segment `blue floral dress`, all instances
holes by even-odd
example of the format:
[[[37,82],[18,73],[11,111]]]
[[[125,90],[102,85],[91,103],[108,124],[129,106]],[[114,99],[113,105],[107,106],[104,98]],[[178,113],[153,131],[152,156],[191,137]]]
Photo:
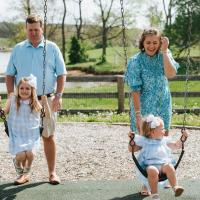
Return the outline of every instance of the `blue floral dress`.
[[[168,84],[168,81],[164,73],[163,54],[159,53],[151,57],[144,52],[140,52],[135,55],[129,60],[127,70],[125,73],[125,81],[129,87],[131,92],[140,91],[140,101],[141,113],[143,117],[149,114],[152,114],[156,116],[160,116],[164,122],[165,129],[169,129],[171,119],[172,111],[171,96]],[[131,114],[131,128],[134,132],[138,133],[136,125],[134,106],[131,98],[130,104]],[[178,69],[179,65],[173,58],[170,51],[169,54],[171,62],[176,70]]]
[[[16,110],[15,96],[11,96],[11,103],[10,110],[8,116],[9,141],[9,150],[11,154],[15,155],[20,152],[31,150],[34,152],[39,149],[40,143],[40,135],[39,131],[40,121],[40,113],[38,112],[31,112],[30,105],[29,107],[29,102],[25,101],[21,101],[19,111]]]

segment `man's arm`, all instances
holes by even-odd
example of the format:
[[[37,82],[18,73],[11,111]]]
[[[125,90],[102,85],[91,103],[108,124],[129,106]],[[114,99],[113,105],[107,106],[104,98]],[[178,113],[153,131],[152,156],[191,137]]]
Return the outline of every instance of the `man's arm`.
[[[57,85],[55,97],[52,103],[52,107],[54,112],[56,112],[61,108],[62,102],[62,94],[64,90],[65,81],[66,79],[66,75],[61,75],[57,77]]]
[[[66,79],[66,75],[61,75],[57,77],[57,83],[56,94],[58,94],[63,93],[64,89],[64,87]]]
[[[7,90],[8,95],[13,92],[14,92],[14,83],[15,77],[13,76],[7,75],[5,79]]]

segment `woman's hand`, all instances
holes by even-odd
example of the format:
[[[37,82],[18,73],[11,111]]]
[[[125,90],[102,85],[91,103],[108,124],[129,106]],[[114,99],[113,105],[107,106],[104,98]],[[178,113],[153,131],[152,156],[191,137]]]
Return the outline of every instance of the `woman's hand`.
[[[181,141],[184,141],[182,142],[186,141],[186,140],[188,136],[188,131],[186,129],[182,129],[181,131],[182,135],[181,137]]]
[[[167,52],[167,51],[169,44],[169,39],[166,37],[161,37],[161,52]]]

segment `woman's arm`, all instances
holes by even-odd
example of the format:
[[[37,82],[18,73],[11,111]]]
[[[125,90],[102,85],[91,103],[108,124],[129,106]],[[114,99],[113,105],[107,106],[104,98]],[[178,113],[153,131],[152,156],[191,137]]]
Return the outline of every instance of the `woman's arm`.
[[[169,39],[166,37],[162,37],[161,40],[161,51],[163,55],[164,71],[167,78],[171,78],[175,76],[176,75],[176,71],[173,65],[173,63],[172,63],[168,53]]]
[[[136,126],[140,134],[142,134],[142,126],[141,128],[142,120],[141,114],[140,101],[140,91],[138,91],[130,93],[132,94],[132,96],[134,107],[135,114],[136,120]]]

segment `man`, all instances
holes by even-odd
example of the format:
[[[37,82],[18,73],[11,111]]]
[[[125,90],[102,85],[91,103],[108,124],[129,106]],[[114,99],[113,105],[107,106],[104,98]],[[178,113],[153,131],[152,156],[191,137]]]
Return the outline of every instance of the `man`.
[[[16,45],[13,50],[7,67],[6,74],[6,83],[8,95],[14,91],[14,83],[17,83],[20,78],[32,74],[37,77],[37,91],[38,99],[41,100],[41,95],[45,94],[48,98],[49,105],[51,109],[51,116],[50,120],[44,117],[44,129],[42,135],[44,146],[44,150],[47,161],[49,174],[49,182],[52,184],[59,184],[60,180],[56,173],[56,147],[54,133],[55,135],[56,112],[60,109],[62,102],[62,94],[64,89],[64,85],[66,77],[66,73],[65,64],[61,53],[58,47],[55,43],[48,41],[46,43],[46,61],[45,70],[44,72],[43,62],[44,58],[43,55],[44,45],[43,30],[43,26],[41,17],[35,14],[29,15],[26,20],[26,26],[27,40],[21,42]]]

